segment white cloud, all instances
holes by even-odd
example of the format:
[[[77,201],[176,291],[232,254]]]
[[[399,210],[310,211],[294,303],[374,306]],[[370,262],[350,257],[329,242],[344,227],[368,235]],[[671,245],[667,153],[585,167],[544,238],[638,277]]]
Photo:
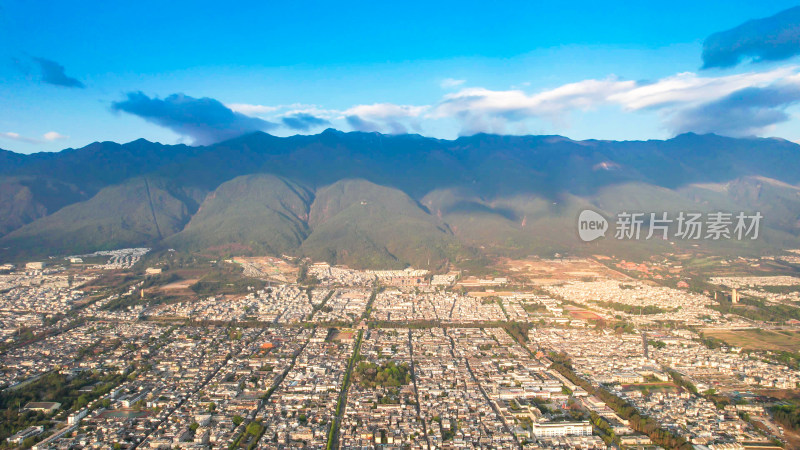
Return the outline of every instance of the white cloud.
[[[467,88],[455,93],[445,95],[442,100],[432,111],[431,117],[436,118],[484,115],[496,115],[512,121],[537,116],[547,116],[552,118],[569,110],[578,109],[586,110],[607,102],[610,95],[630,90],[636,86],[635,81],[621,81],[613,77],[603,80],[589,80],[563,85],[557,88],[530,95],[521,90],[496,91],[483,88]]]
[[[376,130],[395,133],[410,129],[420,131],[423,121],[447,121],[467,132],[485,131],[502,133],[508,130],[522,131],[537,125],[528,119],[544,119],[559,129],[567,127],[570,114],[576,111],[588,111],[603,107],[618,107],[623,112],[656,111],[667,129],[671,128],[673,119],[691,109],[717,101],[747,88],[762,88],[789,83],[800,84],[800,66],[788,66],[760,72],[750,72],[714,77],[688,72],[680,73],[649,82],[622,79],[613,75],[603,79],[587,79],[531,93],[527,82],[507,90],[495,90],[483,87],[463,87],[465,80],[446,78],[440,83],[443,88],[457,90],[446,93],[430,105],[408,105],[389,103],[358,104],[345,109],[328,109],[313,105],[300,104],[269,106],[254,104],[229,104],[230,109],[249,115],[271,115],[275,117],[286,117],[298,114],[308,114],[331,121],[341,121],[353,128],[367,131]]]
[[[754,72],[717,77],[701,77],[692,72],[681,73],[662,79],[650,84],[640,84],[635,88],[609,96],[609,102],[621,104],[625,109],[633,110],[674,105],[683,106],[711,101],[715,100],[747,87],[763,87],[796,74],[797,67],[785,67],[765,72]]]
[[[226,104],[226,106],[233,111],[246,115],[258,115],[269,114],[281,109],[281,106],[269,106],[254,104],[248,104],[237,103],[233,104]]]
[[[46,133],[43,136],[44,140],[48,141],[52,141],[66,139],[69,137],[54,131],[51,131]]]
[[[294,116],[298,114],[308,114],[328,120],[342,116],[342,111],[322,108],[316,105],[312,105],[300,103],[270,106],[257,104],[234,103],[224,105],[234,111],[249,116],[256,116],[278,118]]]
[[[422,106],[406,105],[400,105],[389,103],[377,103],[369,105],[358,105],[341,112],[341,118],[345,119],[352,128],[359,131],[371,131],[380,130],[387,131],[393,134],[401,134],[408,133],[409,129],[421,132],[421,126],[420,117],[430,108],[427,104]]]
[[[15,132],[0,132],[0,137],[3,137],[7,139],[14,140],[20,142],[28,143],[30,144],[41,143],[41,140],[34,138],[23,136]]]
[[[0,132],[0,137],[15,141],[22,142],[30,144],[40,144],[68,138],[69,137],[54,131],[51,131],[46,133],[40,138],[25,136],[19,134],[15,132]]]
[[[286,110],[282,111],[277,115],[281,117],[294,116],[298,114],[307,114],[328,120],[341,116],[341,111],[321,108],[315,105],[294,104],[292,105],[281,106],[280,108],[287,108]]]
[[[761,88],[776,84],[798,82],[800,75],[795,65],[762,72],[754,72],[715,77],[702,77],[692,73],[681,73],[649,83],[620,79],[614,76],[601,80],[589,79],[530,94],[521,89],[503,90],[494,90],[478,87],[466,88],[444,95],[439,103],[431,108],[427,117],[434,119],[455,119],[460,122],[464,130],[469,132],[484,131],[498,132],[505,129],[506,122],[521,122],[533,118],[543,118],[557,125],[563,125],[564,117],[572,111],[585,111],[604,106],[618,106],[629,112],[641,110],[656,110],[666,117],[689,108],[715,101],[746,88]]]
[[[390,103],[376,103],[369,105],[358,105],[350,108],[342,112],[342,116],[358,116],[362,118],[381,120],[418,117],[428,109],[428,106],[398,105]]]
[[[299,114],[307,114],[325,120],[341,120],[348,124],[355,129],[373,129],[398,133],[406,132],[409,128],[418,130],[420,127],[418,118],[428,110],[430,106],[400,105],[389,103],[382,103],[355,105],[344,110],[328,109],[313,105],[299,103],[284,105],[269,106],[257,104],[236,103],[225,105],[230,109],[245,115],[264,116],[275,118],[293,117]],[[353,124],[360,124],[354,127]]]
[[[457,87],[462,85],[467,81],[463,79],[445,78],[445,79],[441,81],[440,86],[445,89],[448,89]]]

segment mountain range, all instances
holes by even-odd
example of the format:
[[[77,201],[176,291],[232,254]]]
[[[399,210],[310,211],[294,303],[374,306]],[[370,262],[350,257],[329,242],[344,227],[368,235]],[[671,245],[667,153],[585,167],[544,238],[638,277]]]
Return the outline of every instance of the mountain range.
[[[338,131],[330,129],[318,134],[282,138],[258,132],[209,146],[164,145],[140,139],[129,143],[97,142],[82,148],[26,155],[0,150],[0,261],[73,254],[127,247],[146,246],[221,255],[289,254],[358,267],[443,267],[449,263],[466,264],[484,261],[486,257],[598,253],[636,256],[697,246],[735,254],[755,254],[800,246],[800,145],[775,138],[731,138],[714,135],[683,134],[668,140],[633,141],[573,140],[560,136],[507,136],[480,134],[448,141],[420,136]],[[758,240],[688,241],[675,240],[621,241],[609,236],[587,244],[578,239],[576,226],[580,211],[589,207],[611,219],[620,211],[663,212],[762,212],[763,218]]]

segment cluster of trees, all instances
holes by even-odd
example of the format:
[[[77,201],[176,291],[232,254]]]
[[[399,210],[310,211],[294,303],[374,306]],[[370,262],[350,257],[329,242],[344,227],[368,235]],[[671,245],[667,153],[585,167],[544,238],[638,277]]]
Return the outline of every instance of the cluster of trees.
[[[547,311],[547,309],[545,305],[537,302],[538,303],[523,303],[522,306],[525,311],[529,313],[538,313]]]
[[[299,267],[297,278],[297,282],[301,284],[305,283],[307,281],[308,273],[308,263],[306,262],[302,262]]]
[[[390,388],[386,390],[385,395],[379,396],[378,403],[382,405],[399,404],[401,403],[401,397],[399,388]]]
[[[239,295],[248,293],[249,289],[258,290],[262,289],[266,283],[261,280],[248,278],[248,279],[231,280],[231,282],[210,280],[201,280],[190,286],[192,291],[201,296],[224,295]]]
[[[589,319],[589,322],[595,324],[596,328],[601,329],[611,329],[617,334],[632,334],[636,331],[635,327],[632,323],[624,321],[621,316],[617,315],[614,320],[596,319],[597,320]]]
[[[551,409],[548,405],[549,401],[538,397],[534,397],[531,401],[536,407],[538,409],[544,414],[551,415],[555,415],[559,411]]]
[[[139,299],[134,293],[130,295],[122,295],[115,299],[110,301],[101,307],[102,309],[110,311],[118,311],[129,307],[134,305],[138,303]]]
[[[246,428],[246,432],[251,435],[255,437],[256,437],[260,436],[263,430],[263,426],[258,422],[253,421],[249,423]]]
[[[599,431],[600,436],[607,445],[613,442],[618,441],[618,439],[610,424],[603,418],[596,413],[591,411],[590,419],[595,428]]]
[[[654,305],[640,306],[631,305],[612,301],[595,301],[594,303],[602,307],[603,307],[630,314],[635,314],[652,315],[665,313],[671,311]]]
[[[612,327],[616,335],[617,334],[632,334],[635,332],[635,328],[633,324],[628,322],[621,321],[619,322],[612,323]]]
[[[346,402],[346,394],[349,388],[351,381],[351,373],[353,372],[355,362],[360,360],[361,356],[359,354],[364,331],[360,331],[354,345],[354,353],[349,359],[347,369],[342,384],[342,389],[339,395],[335,412],[335,415],[332,419],[329,429],[328,439],[326,449],[331,450],[337,447],[338,435],[337,422],[341,417],[344,411],[344,407]]]
[[[382,287],[378,287],[373,289],[361,318],[361,320],[366,320],[371,314],[372,310],[372,306],[378,294],[382,292],[386,288]]]
[[[250,450],[254,449],[256,446],[265,429],[261,422],[257,421],[251,421],[245,428],[244,432],[239,435],[236,440],[228,445],[229,450],[241,448],[246,448]],[[239,426],[244,420],[242,417],[237,415],[233,419],[234,425]],[[192,431],[196,431],[196,427],[195,429]]]
[[[714,337],[708,336],[700,332],[700,336],[699,341],[706,347],[710,349],[717,349],[723,347],[727,347],[728,345],[727,343],[719,339]]]
[[[792,369],[796,369],[800,368],[800,354],[791,352],[784,351],[780,351],[776,353],[775,359],[779,362],[786,365]]]
[[[712,305],[711,307],[723,313],[728,313],[732,312],[736,314],[752,320],[776,322],[782,323],[790,319],[800,320],[800,309],[795,307],[783,304],[770,304],[768,307],[763,300],[743,296],[738,305],[734,305],[726,298],[721,299],[719,305]]]
[[[313,305],[313,307],[310,318],[313,318],[314,314],[318,311],[328,312],[332,312],[333,308],[327,305],[327,303],[336,291],[331,289],[326,296],[319,304]],[[306,295],[311,303],[312,298],[313,288],[309,287],[306,291]]]
[[[634,406],[604,388],[596,388],[585,380],[577,376],[572,369],[568,359],[565,355],[553,354],[554,358],[553,368],[557,370],[568,379],[591,394],[596,396],[623,418],[629,420],[630,426],[634,429],[649,436],[653,443],[662,447],[685,450],[689,450],[694,447],[683,438],[663,428],[654,420],[648,416],[640,414]]]
[[[499,303],[500,299],[496,296],[490,296],[482,298],[481,302],[482,303],[480,304],[487,305],[495,303]]]
[[[408,385],[411,381],[411,372],[408,363],[397,364],[393,361],[389,361],[379,365],[365,361],[360,361],[357,366],[354,373],[355,379],[362,387],[388,386],[395,387],[404,385]]]
[[[198,281],[189,287],[192,291],[201,296],[208,296],[225,294],[232,295],[246,294],[251,290],[260,290],[266,288],[267,282],[261,279],[242,277],[242,268],[236,267],[228,267],[232,265],[226,265],[221,267],[216,267],[207,273]]]
[[[796,405],[781,405],[772,407],[771,411],[776,422],[780,423],[783,427],[797,431],[800,431],[800,408]]]
[[[6,439],[18,431],[28,427],[41,425],[45,426],[50,423],[43,412],[19,412],[14,404],[14,408],[9,408],[0,412],[0,443],[6,443]]]
[[[612,321],[606,321],[602,319],[595,321],[597,327],[602,329],[607,328],[611,329],[617,334],[632,334],[635,332],[635,328],[633,324],[622,320]]]
[[[770,293],[781,294],[789,294],[795,292],[800,292],[800,286],[794,285],[789,286],[761,286],[762,290]]]
[[[675,384],[684,388],[690,392],[694,394],[698,394],[698,391],[695,385],[689,381],[683,378],[681,374],[671,369],[668,373],[672,379]]]
[[[0,395],[0,442],[4,442],[6,438],[23,428],[36,425],[46,425],[50,423],[42,412],[21,412],[20,408],[25,406],[28,402],[45,401],[58,402],[62,404],[61,411],[76,410],[85,407],[123,381],[125,375],[117,374],[103,374],[99,372],[87,371],[71,379],[64,375],[57,372],[50,372],[22,388],[13,390],[5,390]],[[80,393],[79,389],[92,384],[97,384],[91,392]]]
[[[230,340],[241,340],[242,336],[242,331],[236,328],[232,328],[228,330],[228,335]]]
[[[303,262],[299,267],[297,279],[297,283],[303,285],[307,286],[311,288],[320,284],[320,280],[315,276],[309,274],[308,269],[308,262]]]
[[[528,341],[528,332],[532,325],[528,323],[518,322],[504,322],[503,328],[515,339],[519,342],[523,343]]]

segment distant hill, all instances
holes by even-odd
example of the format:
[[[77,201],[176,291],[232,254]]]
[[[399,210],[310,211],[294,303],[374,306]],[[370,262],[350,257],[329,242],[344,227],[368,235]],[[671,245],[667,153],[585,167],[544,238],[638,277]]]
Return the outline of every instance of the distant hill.
[[[88,196],[73,185],[42,177],[0,177],[0,236],[60,209],[66,205],[87,199]]]
[[[428,213],[403,192],[361,180],[343,180],[319,189],[315,195],[305,187],[281,177],[267,174],[258,174],[238,177],[223,184],[207,196],[197,212],[182,231],[166,239],[165,244],[171,247],[217,254],[264,255],[296,254],[356,267],[404,267],[409,264],[443,264],[468,254],[443,222]]]
[[[138,245],[162,245],[186,250],[230,254],[292,254],[362,267],[441,266],[445,263],[479,259],[483,255],[576,254],[593,252],[646,253],[694,243],[626,242],[604,239],[587,244],[577,240],[575,226],[578,213],[589,206],[611,217],[619,211],[761,211],[764,217],[762,238],[755,242],[707,243],[723,251],[756,253],[800,245],[800,146],[786,140],[757,138],[737,139],[711,135],[684,134],[665,141],[576,141],[560,136],[504,136],[481,134],[446,141],[418,136],[328,130],[318,135],[281,138],[258,132],[210,146],[161,145],[140,139],[126,144],[103,142],[61,152],[24,155],[0,150],[0,260]]]
[[[191,250],[207,250],[245,254],[282,254],[297,249],[309,235],[310,231],[307,222],[313,194],[305,187],[281,177],[265,174],[239,176],[224,183],[206,197],[196,213],[182,231],[167,239],[168,245]]]
[[[163,180],[140,177],[128,180],[121,184],[104,188],[89,200],[71,204],[51,214],[36,220],[4,236],[0,241],[11,255],[24,255],[43,256],[55,254],[76,254],[120,248],[153,245],[181,230],[196,210],[196,206],[187,193]]]
[[[402,268],[410,264],[418,267],[427,266],[440,267],[451,261],[456,261],[468,257],[469,253],[448,228],[446,223],[425,211],[420,205],[403,192],[362,180],[342,180],[319,190],[311,209],[309,223],[313,231],[300,248],[302,254],[316,260],[322,260],[358,267],[373,267]]]

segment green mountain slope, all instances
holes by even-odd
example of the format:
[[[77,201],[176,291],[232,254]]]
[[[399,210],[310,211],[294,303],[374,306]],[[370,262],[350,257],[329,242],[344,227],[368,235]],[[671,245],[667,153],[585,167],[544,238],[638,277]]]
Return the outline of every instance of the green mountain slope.
[[[800,244],[800,187],[765,177],[744,177],[724,183],[692,185],[678,190],[681,194],[692,199],[696,203],[717,211],[745,212],[749,214],[759,212],[762,216],[759,239],[755,242],[742,242],[749,247],[758,248],[797,248]]]
[[[196,208],[193,203],[192,196],[162,180],[151,180],[137,177],[122,184],[103,189],[89,200],[67,206],[53,214],[39,219],[12,232],[0,239],[0,246],[8,248],[6,256],[15,255],[15,249],[24,249],[26,255],[50,255],[84,253],[99,250],[152,245],[181,230]]]
[[[41,177],[0,177],[0,237],[24,225],[54,212],[68,204],[87,199],[86,195],[81,192],[73,185]]]
[[[753,255],[799,245],[800,239],[800,187],[760,177],[744,177],[727,183],[695,185],[675,190],[639,182],[627,183],[603,187],[591,195],[579,196],[563,193],[554,199],[535,195],[518,195],[484,198],[463,189],[448,189],[431,192],[420,201],[451,227],[456,237],[466,245],[478,248],[491,255],[522,257],[532,254],[547,256],[555,254],[593,254],[597,253],[643,259],[652,253],[692,248],[703,248],[726,254]],[[674,220],[680,211],[704,213],[723,212],[734,214],[761,212],[764,217],[760,225],[760,236],[756,241],[723,239],[718,241],[680,239],[675,237],[676,226],[674,222],[667,240],[660,239],[660,234],[647,241],[649,213],[668,213],[668,218]],[[582,242],[577,234],[577,217],[583,209],[592,209],[604,215],[611,224],[605,238],[588,243]],[[615,239],[615,219],[620,212],[646,212],[639,240]]]
[[[310,233],[306,223],[313,194],[308,189],[284,178],[266,174],[257,174],[238,177],[221,185],[204,200],[199,209],[183,230],[166,241],[169,246],[193,250],[207,250],[240,254],[280,254],[295,250]]]
[[[644,255],[674,249],[711,247],[735,254],[754,253],[800,247],[800,146],[786,140],[686,134],[665,141],[576,141],[560,136],[505,136],[481,134],[446,141],[414,135],[327,131],[317,135],[280,138],[257,132],[206,147],[170,146],[139,140],[125,144],[105,142],[60,152],[23,155],[0,150],[0,237],[0,261],[16,255],[59,254],[135,245],[167,245],[178,248],[236,254],[289,253],[361,267],[401,267],[407,264],[428,267],[490,255],[514,256],[594,253]],[[764,213],[763,238],[755,242],[628,242],[605,238],[586,244],[577,239],[577,215],[588,207],[613,218],[617,212],[758,211]],[[150,197],[142,177],[151,180]]]
[[[309,223],[313,231],[300,248],[301,253],[316,260],[323,260],[355,267],[385,267],[402,268],[409,264],[418,267],[436,267],[445,264],[447,260],[455,261],[470,257],[471,253],[453,235],[444,223],[424,210],[409,196],[398,190],[381,186],[362,180],[343,180],[319,190],[311,209]]]

